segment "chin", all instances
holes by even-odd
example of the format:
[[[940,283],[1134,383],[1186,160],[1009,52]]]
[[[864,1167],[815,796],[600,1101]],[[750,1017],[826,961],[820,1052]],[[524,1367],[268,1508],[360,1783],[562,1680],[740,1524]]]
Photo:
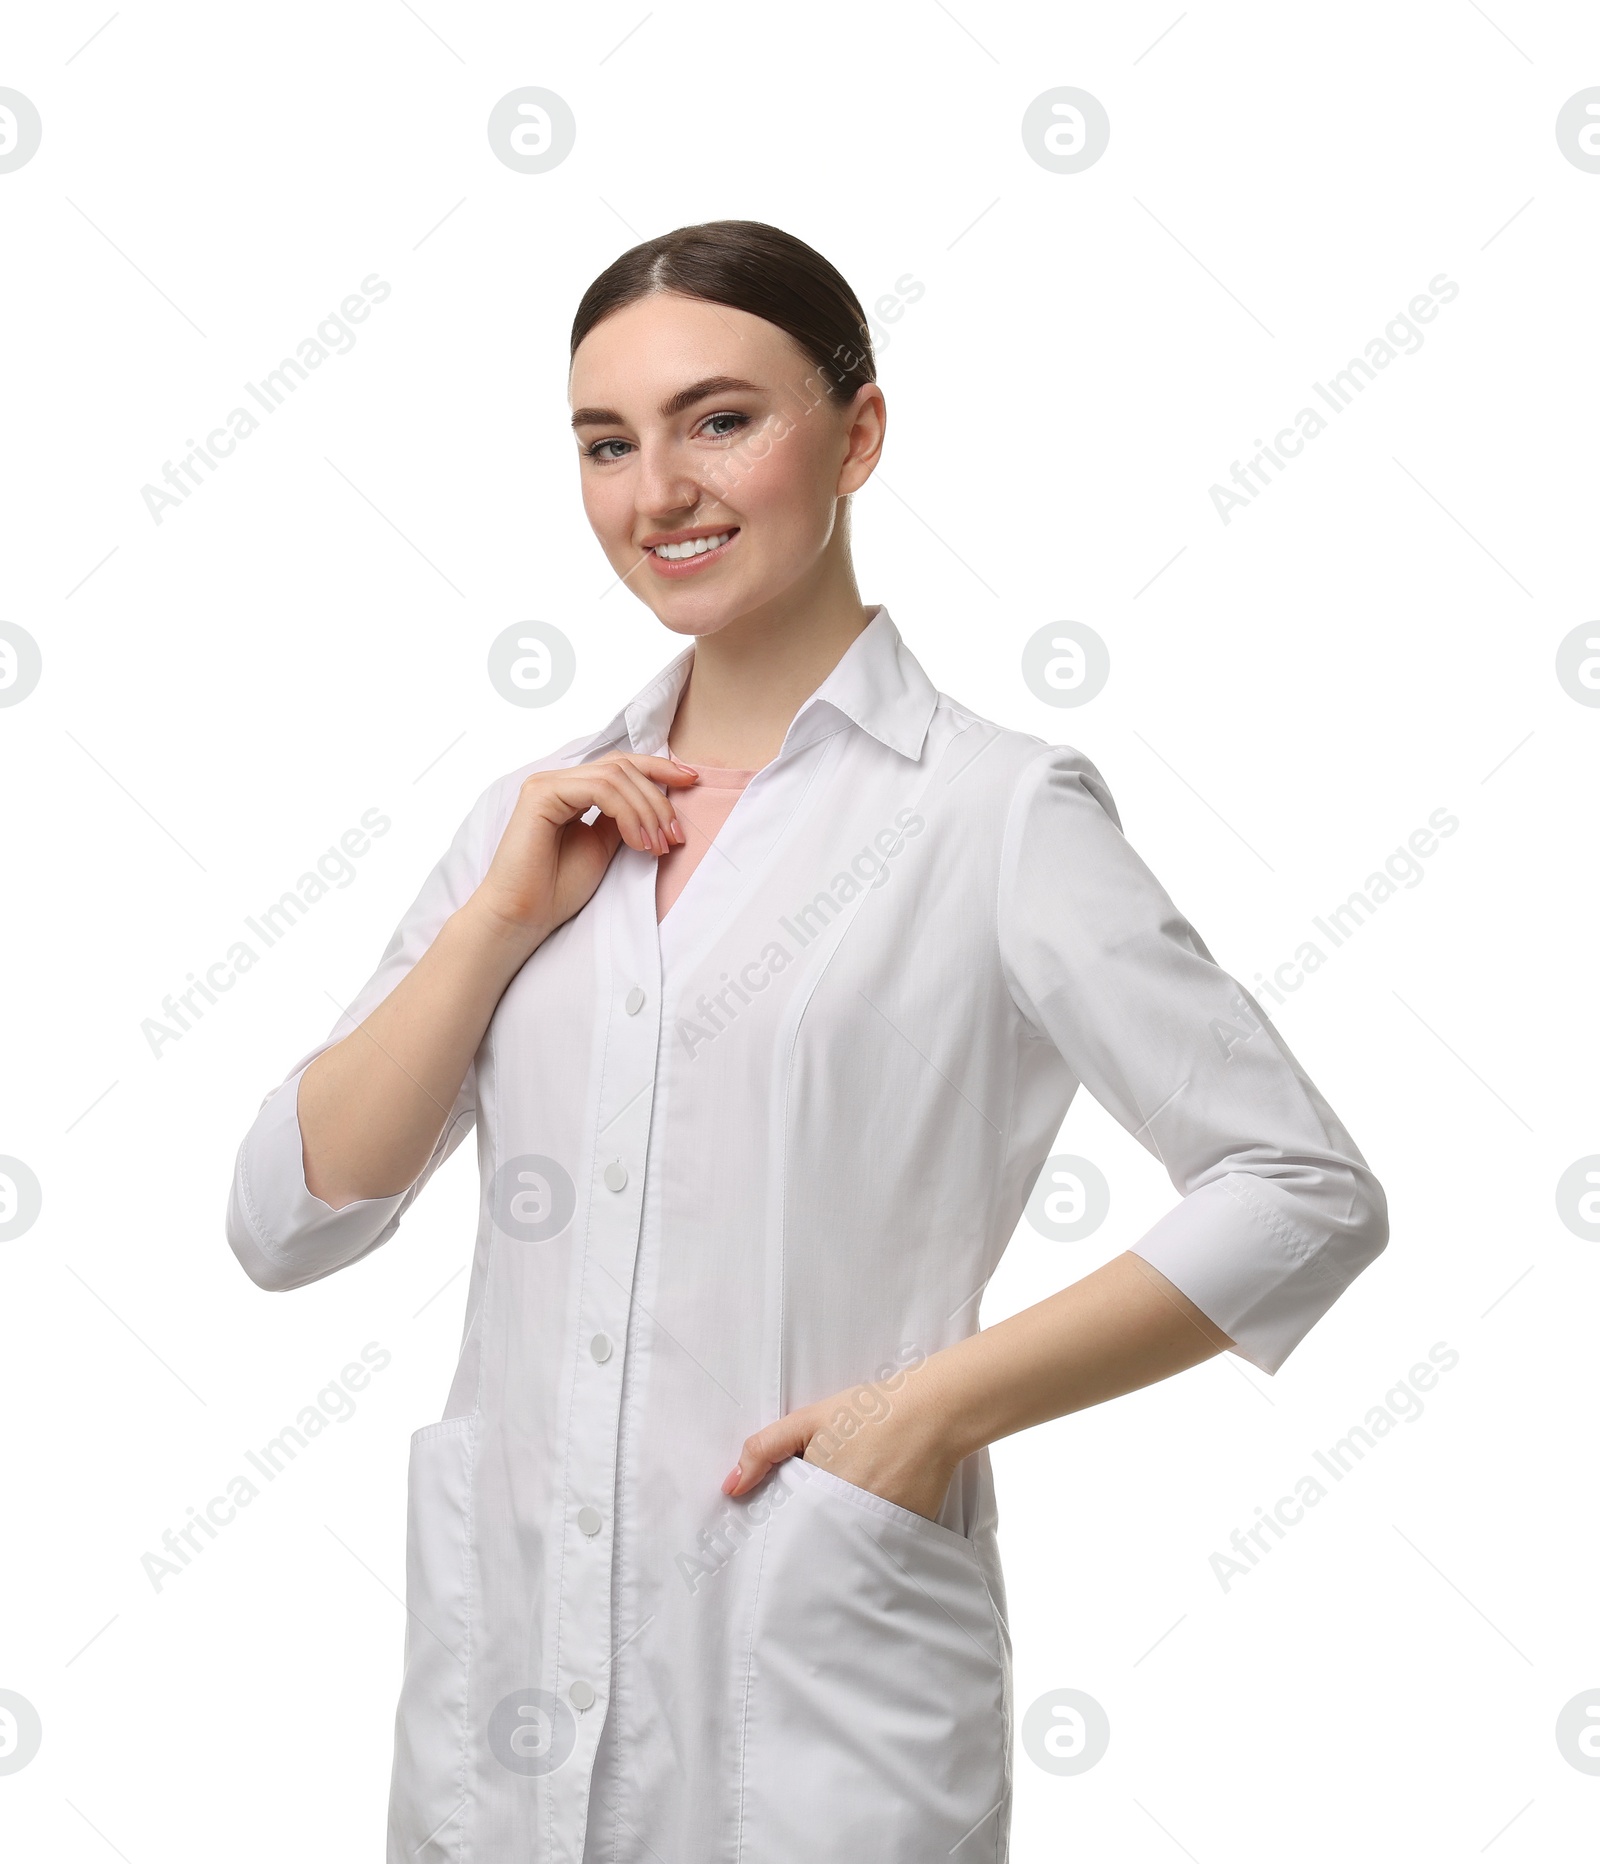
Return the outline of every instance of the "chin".
[[[644,590],[636,588],[637,577],[628,584],[665,629],[682,636],[702,636],[717,632],[759,604],[743,592],[732,594],[719,590],[691,590],[686,587],[654,587]]]
[[[665,612],[660,608],[651,608],[657,620],[667,629],[677,635],[699,637],[715,633],[737,619],[744,610],[743,606],[719,605],[712,611],[697,607],[693,612],[679,613]]]

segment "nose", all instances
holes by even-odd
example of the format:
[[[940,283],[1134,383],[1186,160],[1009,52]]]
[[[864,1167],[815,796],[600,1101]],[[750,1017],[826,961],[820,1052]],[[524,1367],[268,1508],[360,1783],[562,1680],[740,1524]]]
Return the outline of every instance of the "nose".
[[[641,445],[635,483],[636,510],[653,528],[670,528],[674,522],[688,524],[703,495],[703,490],[678,448],[669,442],[653,443],[646,439]]]

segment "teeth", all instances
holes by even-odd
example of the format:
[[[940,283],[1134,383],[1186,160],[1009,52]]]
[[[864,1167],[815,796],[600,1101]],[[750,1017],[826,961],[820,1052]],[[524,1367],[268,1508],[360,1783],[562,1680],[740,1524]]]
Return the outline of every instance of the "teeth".
[[[709,537],[692,540],[684,543],[663,545],[654,547],[654,555],[670,560],[677,560],[702,554],[727,542],[733,533],[729,531]]]

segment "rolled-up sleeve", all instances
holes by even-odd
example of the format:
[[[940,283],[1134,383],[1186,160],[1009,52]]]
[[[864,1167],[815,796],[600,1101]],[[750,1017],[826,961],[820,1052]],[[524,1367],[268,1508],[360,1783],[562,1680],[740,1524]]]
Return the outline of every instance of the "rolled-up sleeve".
[[[296,1288],[346,1266],[387,1241],[427,1182],[473,1127],[477,1099],[476,1060],[470,1065],[431,1155],[415,1181],[399,1195],[358,1200],[336,1209],[308,1190],[297,1099],[301,1077],[317,1056],[352,1032],[397,985],[431,944],[448,917],[468,901],[488,867],[509,810],[503,778],[480,795],[394,932],[377,967],[322,1042],[298,1060],[283,1082],[266,1096],[237,1153],[226,1215],[226,1238],[242,1267],[259,1286],[276,1292]]]
[[[1111,794],[1094,764],[1074,750],[1056,747],[1025,766],[1012,797],[1005,828],[998,907],[1001,956],[1012,998],[1034,1033],[1052,1042],[1076,1078],[1163,1166],[1183,1199],[1132,1246],[1230,1337],[1241,1356],[1271,1374],[1388,1241],[1385,1193],[1353,1141],[1252,996],[1215,962],[1202,940],[1124,836]]]

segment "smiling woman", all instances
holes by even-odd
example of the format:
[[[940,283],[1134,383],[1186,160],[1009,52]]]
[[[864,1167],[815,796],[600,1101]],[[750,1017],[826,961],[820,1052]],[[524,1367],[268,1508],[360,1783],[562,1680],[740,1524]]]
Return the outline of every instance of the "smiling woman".
[[[442,1417],[413,1435],[409,1484],[406,1664],[396,1721],[388,1864],[471,1864],[558,1857],[590,1864],[911,1864],[1008,1856],[1013,1674],[989,1444],[1231,1351],[1271,1375],[1386,1243],[1384,1193],[1353,1142],[1264,1014],[1222,1047],[1212,1033],[1249,999],[1124,838],[1107,783],[1082,753],[991,722],[935,688],[883,605],[862,602],[849,549],[849,506],[883,453],[887,410],[859,302],[833,265],[779,228],[725,220],[676,230],[626,252],[584,294],[572,331],[569,389],[585,513],[616,575],[685,647],[600,728],[496,780],[477,798],[344,1017],[265,1100],[238,1153],[227,1239],[261,1287],[290,1290],[343,1269],[386,1241],[436,1169],[475,1124],[482,1189],[459,1362]],[[1161,1163],[1180,1199],[1133,1247],[1032,1308],[980,1330],[977,1308],[1081,1084]]]
[[[885,402],[876,380],[867,319],[845,281],[803,243],[758,222],[722,222],[665,236],[627,253],[592,285],[578,306],[571,337],[573,414],[586,514],[618,577],[629,582],[670,630],[704,639],[738,618],[743,639],[783,653],[790,677],[766,688],[770,703],[731,738],[736,722],[710,689],[724,655],[706,654],[672,736],[679,754],[744,769],[769,761],[794,711],[861,628],[862,608],[849,560],[849,498],[870,476],[884,444]],[[819,632],[776,625],[782,605],[813,602],[826,618]]]

